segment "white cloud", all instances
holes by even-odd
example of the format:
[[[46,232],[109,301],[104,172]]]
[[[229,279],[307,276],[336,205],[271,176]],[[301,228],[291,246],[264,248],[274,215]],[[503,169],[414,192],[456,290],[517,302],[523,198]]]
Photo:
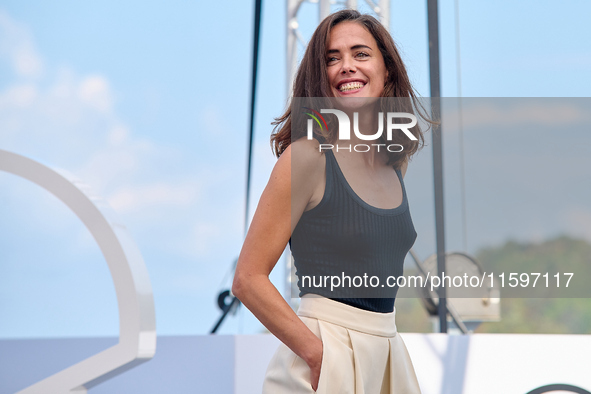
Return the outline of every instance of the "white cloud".
[[[85,77],[78,85],[78,96],[82,102],[86,104],[90,107],[100,112],[109,113],[112,107],[113,98],[112,97],[112,93],[107,80],[104,76],[97,75]]]
[[[8,58],[16,74],[22,77],[39,77],[43,71],[43,63],[34,46],[32,36],[28,29],[23,25],[11,19],[6,12],[0,10],[0,56],[4,56]]]
[[[39,97],[39,93],[37,88],[34,84],[28,83],[26,84],[14,85],[2,92],[0,92],[0,108],[12,107],[18,107],[22,108],[31,106]]]
[[[109,132],[108,137],[109,143],[113,146],[118,147],[116,146],[121,146],[129,140],[129,132],[128,128],[122,125],[115,125]]]
[[[24,82],[17,78],[0,92],[0,130],[2,130],[2,144],[3,148],[43,158],[48,153],[47,159],[53,161],[54,157],[50,152],[59,152],[61,157],[67,158],[69,154],[76,155],[76,151],[90,151],[101,147],[101,144],[108,143],[108,132],[124,126],[112,109],[113,95],[106,76],[78,76],[72,70],[60,69],[54,75],[38,80],[31,80]],[[114,141],[121,141],[122,132],[118,132],[119,136]]]
[[[111,195],[108,199],[109,204],[116,210],[123,213],[133,211],[147,207],[157,205],[164,205],[187,206],[193,204],[198,194],[199,189],[196,183],[187,182],[183,184],[156,183],[143,186],[126,186],[121,188]]]

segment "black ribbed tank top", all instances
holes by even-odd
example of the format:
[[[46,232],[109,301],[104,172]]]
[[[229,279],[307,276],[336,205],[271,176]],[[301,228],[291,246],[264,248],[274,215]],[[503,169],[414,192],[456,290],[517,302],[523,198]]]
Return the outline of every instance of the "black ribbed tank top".
[[[366,310],[385,313],[393,311],[395,298],[398,288],[386,286],[388,276],[398,277],[403,274],[403,264],[406,255],[414,243],[417,235],[413,225],[409,209],[406,192],[400,170],[396,170],[403,192],[403,200],[400,206],[392,209],[382,209],[369,205],[356,194],[346,180],[331,150],[326,150],[326,182],[324,194],[319,204],[310,210],[303,213],[292,234],[290,245],[295,264],[300,296],[310,293],[319,295]],[[344,286],[331,288],[331,283],[336,284],[336,279],[325,278],[337,275],[344,282]],[[353,280],[355,276],[363,277],[364,273],[367,277],[360,287],[354,287],[361,282]],[[375,288],[376,280],[368,281],[373,275],[379,279],[379,283]]]

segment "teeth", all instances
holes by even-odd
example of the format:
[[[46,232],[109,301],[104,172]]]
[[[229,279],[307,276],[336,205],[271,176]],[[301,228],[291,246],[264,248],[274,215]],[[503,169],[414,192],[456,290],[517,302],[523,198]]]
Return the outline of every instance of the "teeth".
[[[342,92],[359,89],[363,87],[364,85],[363,83],[359,82],[353,82],[349,83],[346,83],[340,86],[339,89]]]

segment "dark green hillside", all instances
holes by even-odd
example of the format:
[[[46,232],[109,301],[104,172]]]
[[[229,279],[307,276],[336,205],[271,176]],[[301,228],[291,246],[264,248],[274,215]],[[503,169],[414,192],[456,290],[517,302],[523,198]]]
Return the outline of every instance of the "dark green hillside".
[[[583,240],[563,236],[540,243],[521,243],[510,241],[499,247],[484,248],[477,253],[476,257],[487,271],[504,272],[574,272],[576,275],[575,279],[585,281],[591,279],[591,245]]]
[[[499,246],[484,248],[476,254],[476,258],[484,267],[487,272],[505,273],[518,272],[574,272],[577,281],[591,290],[591,244],[583,240],[562,236],[557,238],[538,243],[522,243],[511,241]],[[501,321],[497,322],[484,323],[475,331],[479,333],[532,333],[591,334],[591,298],[509,298],[501,300]],[[396,301],[397,315],[397,324],[401,332],[431,332],[431,323],[419,300],[410,298],[400,298]]]
[[[502,246],[482,249],[476,256],[477,260],[482,263],[485,269],[497,272],[574,272],[573,279],[587,287],[591,279],[591,245],[585,241],[564,236],[539,243],[521,243],[509,241]],[[591,298],[514,298],[501,300],[501,322],[483,323],[476,332],[498,333],[502,332],[527,333],[536,333],[591,334]]]

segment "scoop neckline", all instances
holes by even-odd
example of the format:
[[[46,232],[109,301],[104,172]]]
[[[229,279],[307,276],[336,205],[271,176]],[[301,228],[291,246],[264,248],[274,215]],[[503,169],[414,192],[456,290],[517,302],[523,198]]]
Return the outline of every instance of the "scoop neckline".
[[[327,150],[327,151],[334,161],[337,171],[338,176],[340,177],[347,191],[354,200],[365,209],[374,213],[385,215],[395,215],[404,212],[408,206],[406,192],[402,177],[400,170],[394,168],[401,186],[403,197],[401,204],[394,208],[379,208],[371,205],[362,199],[352,188],[344,175],[336,158],[331,150]]]

